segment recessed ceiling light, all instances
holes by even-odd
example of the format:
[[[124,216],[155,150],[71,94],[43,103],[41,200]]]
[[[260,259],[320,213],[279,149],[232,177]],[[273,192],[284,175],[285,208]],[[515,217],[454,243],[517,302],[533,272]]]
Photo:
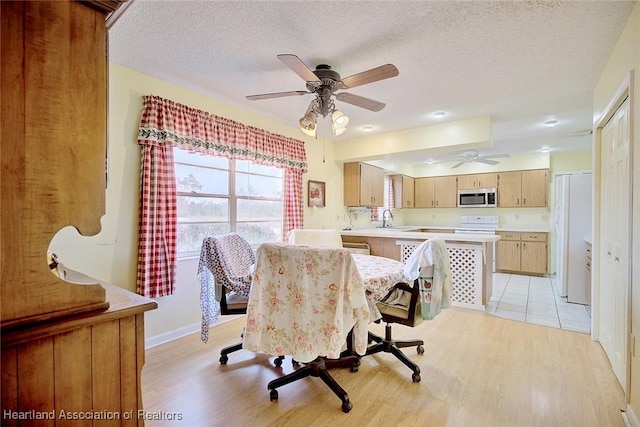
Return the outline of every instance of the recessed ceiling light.
[[[552,127],[556,125],[559,122],[556,120],[548,120],[544,122],[544,125],[548,127]]]
[[[375,128],[371,125],[364,125],[366,126],[362,126],[362,130],[366,132],[369,132],[373,130]]]
[[[543,147],[539,150],[544,153],[546,153],[550,151],[550,148],[546,146]]]
[[[437,119],[443,118],[446,114],[444,111],[433,112],[433,117]]]
[[[432,160],[431,158],[427,160],[426,163],[429,164],[433,164],[435,162],[433,158]]]

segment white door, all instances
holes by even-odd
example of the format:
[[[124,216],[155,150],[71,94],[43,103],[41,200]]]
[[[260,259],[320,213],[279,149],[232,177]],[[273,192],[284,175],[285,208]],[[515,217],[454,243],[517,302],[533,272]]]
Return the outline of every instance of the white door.
[[[628,298],[630,283],[630,267],[629,263],[630,245],[630,185],[629,140],[629,103],[627,98],[602,130],[601,137],[601,193],[600,216],[601,220],[600,235],[600,282],[599,299],[600,311],[599,334],[601,344],[609,359],[613,370],[623,388],[626,392],[628,314]]]

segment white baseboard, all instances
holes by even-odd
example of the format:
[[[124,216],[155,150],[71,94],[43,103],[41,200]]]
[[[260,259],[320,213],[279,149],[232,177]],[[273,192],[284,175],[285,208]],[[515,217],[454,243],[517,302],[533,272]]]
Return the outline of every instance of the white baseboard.
[[[191,334],[201,332],[201,322],[191,324],[156,336],[145,339],[145,350]],[[232,315],[220,316],[216,322],[211,327],[245,316],[244,314]]]
[[[640,421],[629,404],[627,404],[626,410],[627,411],[623,413],[623,418],[624,420],[626,425],[632,427],[640,427]]]
[[[197,323],[191,324],[175,330],[152,337],[145,339],[145,348],[148,349],[165,343],[199,331],[201,330],[201,323],[199,322]]]

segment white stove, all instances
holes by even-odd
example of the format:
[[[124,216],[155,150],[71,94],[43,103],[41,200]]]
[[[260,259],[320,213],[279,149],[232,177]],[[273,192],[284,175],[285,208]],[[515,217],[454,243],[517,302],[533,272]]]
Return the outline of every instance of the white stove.
[[[498,226],[498,216],[488,215],[463,215],[460,219],[460,225],[455,229],[455,233],[472,234],[494,234]]]

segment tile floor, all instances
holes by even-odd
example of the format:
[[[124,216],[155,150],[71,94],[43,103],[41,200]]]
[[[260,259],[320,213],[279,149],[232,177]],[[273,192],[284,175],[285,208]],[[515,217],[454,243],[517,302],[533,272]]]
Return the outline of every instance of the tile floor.
[[[486,311],[499,317],[564,329],[585,333],[590,333],[591,327],[591,318],[589,307],[578,304],[568,303],[565,298],[560,297],[554,278],[537,277],[500,273],[494,273],[493,280],[493,293]]]

